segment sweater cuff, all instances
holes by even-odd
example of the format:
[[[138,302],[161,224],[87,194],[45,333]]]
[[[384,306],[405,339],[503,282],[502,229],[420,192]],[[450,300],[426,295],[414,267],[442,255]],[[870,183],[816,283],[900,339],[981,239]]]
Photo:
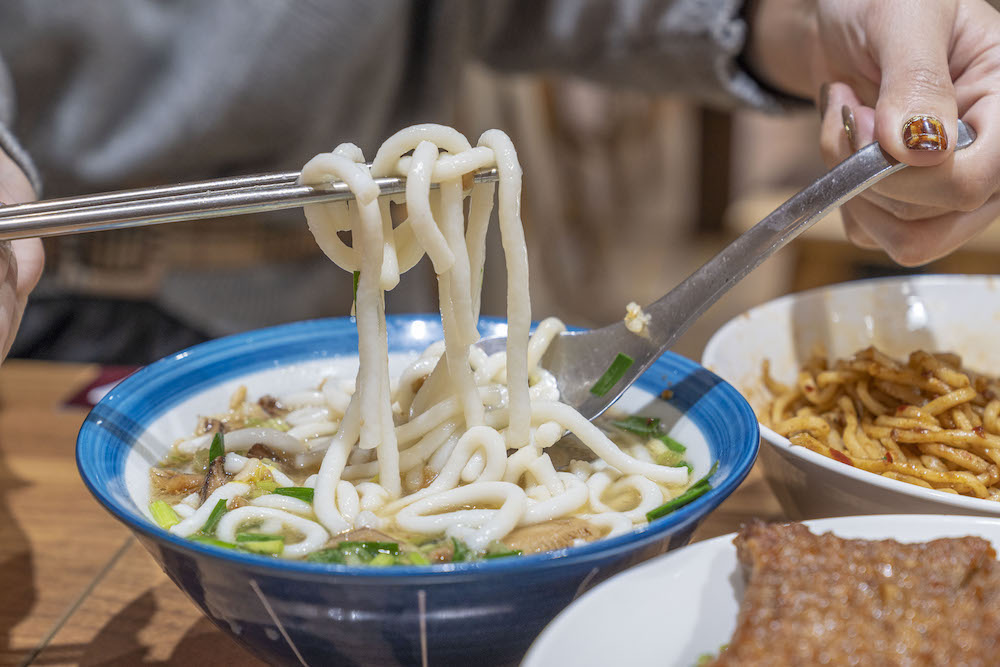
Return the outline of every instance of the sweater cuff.
[[[703,57],[689,59],[690,63],[704,67],[703,71],[691,73],[694,78],[716,82],[717,91],[703,90],[708,100],[724,106],[747,105],[769,113],[813,106],[811,101],[789,95],[770,86],[756,77],[746,66],[743,57],[749,35],[749,26],[745,18],[745,0],[679,0],[667,14],[667,20],[685,26],[680,30],[690,36],[690,47],[709,50]]]

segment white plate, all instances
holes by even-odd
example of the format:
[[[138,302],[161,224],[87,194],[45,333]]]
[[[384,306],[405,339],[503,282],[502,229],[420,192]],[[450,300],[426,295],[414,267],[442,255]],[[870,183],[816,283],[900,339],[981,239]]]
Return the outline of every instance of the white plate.
[[[716,653],[734,632],[743,588],[743,579],[731,533],[672,552],[615,576],[582,596],[554,619],[534,643],[522,663],[522,667],[627,665],[637,667],[649,665],[691,667],[703,653]],[[831,532],[841,537],[873,539],[892,538],[904,542],[925,541],[941,537],[980,536],[991,541],[995,549],[1000,550],[1000,519],[927,515],[884,515],[828,519],[804,522],[816,533]]]
[[[708,342],[701,363],[736,387],[758,413],[770,398],[761,379],[761,361],[770,359],[772,373],[779,381],[794,382],[798,370],[819,344],[834,358],[847,357],[872,344],[893,357],[904,359],[915,349],[960,353],[967,368],[1000,376],[1000,345],[996,344],[1000,321],[1000,276],[935,275],[877,279],[841,284],[789,295],[758,306],[726,323]],[[789,517],[798,519],[862,514],[929,513],[1000,516],[1000,503],[927,489],[854,468],[793,444],[763,426],[761,455],[767,479]]]

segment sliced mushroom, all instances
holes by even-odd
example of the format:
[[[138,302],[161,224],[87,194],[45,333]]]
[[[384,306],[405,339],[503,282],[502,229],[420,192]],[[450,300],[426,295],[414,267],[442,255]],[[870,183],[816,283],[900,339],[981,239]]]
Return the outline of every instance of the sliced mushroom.
[[[204,482],[199,495],[202,503],[217,489],[223,485],[228,481],[228,476],[224,469],[225,460],[225,456],[219,456],[212,461],[204,478]]]
[[[564,548],[571,546],[577,540],[591,541],[598,538],[601,534],[599,530],[585,520],[577,518],[560,518],[518,528],[507,535],[502,541],[513,550],[518,550],[524,553],[535,553]]]
[[[441,563],[452,562],[454,555],[454,547],[450,539],[442,542],[425,555],[431,563]]]
[[[223,421],[217,418],[211,417],[201,417],[196,432],[197,435],[212,433],[225,432],[225,425]]]
[[[250,447],[246,455],[249,458],[277,460],[278,456],[269,448],[261,443],[257,443]]]
[[[233,496],[227,503],[226,507],[228,512],[238,508],[250,505],[250,503],[247,499],[242,496]]]
[[[287,414],[289,410],[282,405],[278,399],[270,395],[264,395],[258,400],[258,404],[270,417],[279,417]]]
[[[157,468],[151,468],[150,477],[153,488],[154,494],[183,497],[199,490],[204,482],[204,475],[184,473],[173,470]]]

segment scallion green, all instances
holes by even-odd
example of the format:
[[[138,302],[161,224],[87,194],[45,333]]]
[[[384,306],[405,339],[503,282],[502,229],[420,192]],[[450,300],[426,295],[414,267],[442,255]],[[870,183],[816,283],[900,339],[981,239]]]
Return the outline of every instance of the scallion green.
[[[212,510],[201,531],[205,535],[213,535],[219,521],[226,512],[227,500],[225,499],[220,499]]]
[[[343,541],[337,547],[343,550],[356,549],[362,549],[372,554],[381,553],[386,553],[392,555],[398,555],[400,552],[399,544],[395,542],[363,541]]]
[[[236,537],[237,547],[255,553],[267,555],[280,555],[283,550],[284,544],[284,538],[279,535],[268,535],[256,533],[239,533]]]
[[[642,436],[653,437],[659,438],[662,434],[661,426],[661,422],[659,418],[633,415],[621,420],[615,420],[611,421],[611,425],[622,430]]]
[[[648,512],[646,516],[648,521],[652,521],[668,514],[693,501],[713,488],[706,482],[699,484],[693,485],[679,496]]]
[[[383,567],[395,565],[398,562],[396,557],[387,553],[377,553],[368,563],[368,565],[378,567]]]
[[[619,382],[634,362],[632,358],[622,353],[619,353],[606,371],[590,389],[591,393],[598,396],[603,396],[615,385]]]
[[[236,545],[232,543],[226,542],[210,536],[197,534],[189,538],[191,541],[227,549],[235,549]]]
[[[313,502],[314,496],[314,489],[307,487],[278,487],[273,490],[273,493],[298,499],[309,503]]]
[[[255,483],[256,488],[261,492],[265,494],[274,493],[278,488],[277,483],[270,479],[263,479],[256,482]]]
[[[429,559],[421,553],[417,551],[412,551],[404,554],[403,559],[407,560],[409,564],[416,565],[429,565],[430,563]]]
[[[162,528],[167,530],[181,521],[179,516],[173,508],[164,501],[159,500],[149,504],[149,510],[154,520]]]
[[[712,489],[709,479],[714,475],[718,468],[718,461],[716,461],[706,475],[693,484],[679,496],[648,512],[646,516],[648,521],[652,521],[668,514],[691,502]]]
[[[455,538],[451,538],[453,546],[452,559],[453,562],[462,562],[471,559],[472,553],[464,543]]]
[[[236,536],[236,543],[249,542],[256,542],[276,540],[276,539],[283,540],[284,538],[279,535],[275,535],[259,533],[238,533]]]
[[[215,433],[210,446],[208,462],[210,465],[217,457],[224,455],[225,451],[223,436],[221,431]]]
[[[667,434],[660,434],[655,437],[662,442],[672,451],[678,453],[682,453],[686,452],[686,446],[682,444]]]
[[[344,564],[345,561],[344,556],[338,548],[329,548],[327,549],[323,549],[312,553],[307,556],[306,560],[310,562],[323,563],[333,563]]]

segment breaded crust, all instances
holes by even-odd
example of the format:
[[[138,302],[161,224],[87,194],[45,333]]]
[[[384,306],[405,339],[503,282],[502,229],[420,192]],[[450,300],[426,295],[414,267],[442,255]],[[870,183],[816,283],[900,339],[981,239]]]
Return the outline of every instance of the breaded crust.
[[[891,540],[842,539],[829,534],[815,535],[803,524],[768,524],[758,521],[744,526],[734,541],[748,581],[737,628],[727,649],[711,665],[954,665],[1000,665],[1000,571],[990,542],[977,537],[940,539],[918,544],[904,544]]]

